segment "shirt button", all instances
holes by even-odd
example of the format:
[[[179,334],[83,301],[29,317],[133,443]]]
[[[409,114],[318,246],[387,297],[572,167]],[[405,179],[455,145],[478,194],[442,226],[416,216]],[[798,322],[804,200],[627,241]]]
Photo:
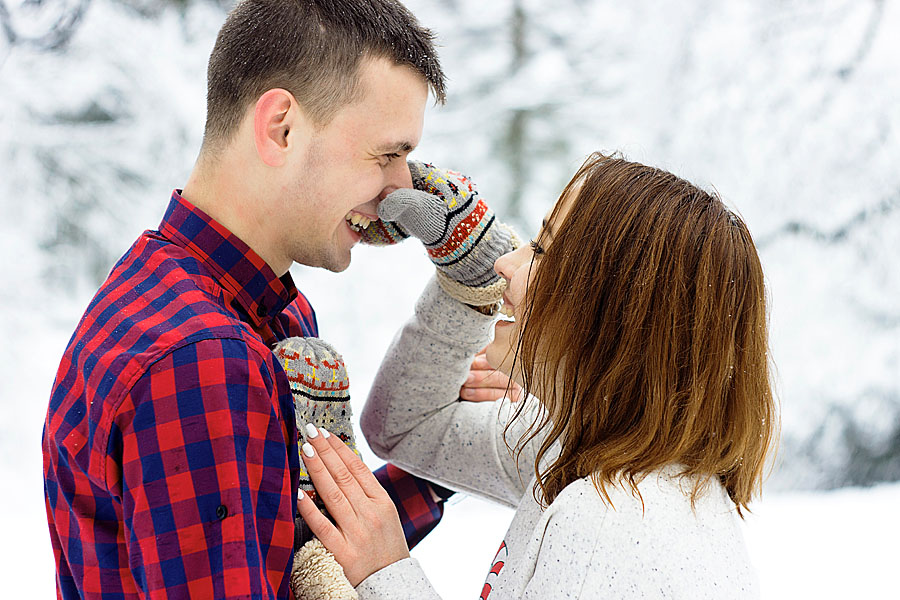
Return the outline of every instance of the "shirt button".
[[[220,520],[224,520],[228,515],[228,511],[226,505],[219,505],[216,510],[216,517]]]
[[[265,306],[260,304],[257,308],[257,315],[261,318],[266,316],[267,314],[267,310]]]

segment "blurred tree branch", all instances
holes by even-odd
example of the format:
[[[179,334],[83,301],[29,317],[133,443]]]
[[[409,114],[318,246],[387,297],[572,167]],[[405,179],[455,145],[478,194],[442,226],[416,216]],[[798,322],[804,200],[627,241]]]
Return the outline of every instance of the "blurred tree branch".
[[[508,218],[515,219],[520,216],[519,206],[523,195],[526,182],[526,170],[525,147],[527,143],[527,129],[531,111],[520,108],[512,111],[502,143],[501,155],[505,157],[510,173],[511,189],[507,207]],[[526,42],[527,16],[520,0],[516,0],[513,5],[510,27],[513,54],[509,74],[514,75],[525,66],[528,53]]]
[[[8,6],[6,0],[0,0],[0,24],[10,45],[27,45],[42,50],[52,51],[61,48],[71,39],[78,27],[90,3],[90,0],[76,0],[71,4],[63,0],[25,0],[21,4],[21,10],[25,13],[50,10],[58,14],[45,31],[36,34],[32,32],[23,33],[22,29],[15,24],[16,17]]]
[[[874,433],[870,426],[861,424],[852,407],[835,405],[802,450],[810,458],[839,449],[843,464],[841,468],[831,470],[825,483],[825,488],[838,488],[848,486],[861,486],[900,480],[900,425],[890,416],[897,415],[900,404],[900,396],[890,390],[882,389],[869,389],[862,395],[881,399],[880,409],[884,412],[887,425],[885,432]]]
[[[859,211],[838,227],[828,231],[824,231],[808,223],[799,221],[791,221],[765,236],[760,236],[757,243],[758,247],[762,248],[786,236],[800,235],[827,244],[832,244],[841,242],[857,229],[866,225],[877,219],[882,219],[900,208],[900,192],[876,204]]]
[[[881,24],[884,11],[884,0],[873,0],[873,8],[865,31],[854,56],[847,64],[838,70],[838,76],[842,79],[848,79],[856,69],[865,59],[872,47]]]

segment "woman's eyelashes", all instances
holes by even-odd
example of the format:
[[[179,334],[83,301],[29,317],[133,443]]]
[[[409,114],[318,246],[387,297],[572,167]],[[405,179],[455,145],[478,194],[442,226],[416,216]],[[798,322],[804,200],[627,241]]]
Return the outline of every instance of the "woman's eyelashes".
[[[535,255],[540,255],[544,253],[544,249],[538,242],[538,241],[534,239],[530,241],[530,245]]]

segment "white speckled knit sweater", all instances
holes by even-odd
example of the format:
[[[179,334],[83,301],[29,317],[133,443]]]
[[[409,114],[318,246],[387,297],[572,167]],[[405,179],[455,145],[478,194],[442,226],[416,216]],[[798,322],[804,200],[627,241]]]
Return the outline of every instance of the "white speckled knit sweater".
[[[492,320],[453,300],[432,280],[417,303],[415,315],[398,334],[382,364],[361,417],[361,426],[371,448],[381,457],[410,472],[455,490],[478,495],[517,509],[494,564],[484,566],[488,574],[482,596],[491,600],[519,599],[600,598],[746,599],[758,597],[756,580],[746,552],[735,509],[722,486],[713,483],[694,508],[681,488],[690,489],[690,484],[675,477],[676,466],[649,474],[639,485],[644,503],[619,488],[610,490],[614,510],[605,504],[589,480],[573,481],[543,512],[533,497],[533,453],[524,453],[517,467],[501,435],[511,412],[508,403],[469,403],[456,399],[473,355],[488,343]],[[362,599],[439,598],[414,558],[397,562],[371,575],[356,588]],[[509,439],[518,440],[515,426]]]

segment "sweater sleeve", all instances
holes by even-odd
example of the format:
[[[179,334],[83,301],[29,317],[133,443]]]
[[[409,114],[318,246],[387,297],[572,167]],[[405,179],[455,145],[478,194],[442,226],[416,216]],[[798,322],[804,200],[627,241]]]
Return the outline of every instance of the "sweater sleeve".
[[[448,296],[432,278],[417,303],[415,313],[395,338],[377,374],[361,418],[361,427],[369,445],[376,454],[409,472],[455,490],[476,494],[512,507],[517,504],[532,477],[533,453],[525,451],[517,462],[504,441],[504,430],[515,409],[508,401],[475,403],[459,400],[458,392],[467,375],[472,358],[490,340],[493,318],[474,311]],[[531,423],[531,413],[518,420],[506,436],[513,445],[523,432],[521,423]]]
[[[597,598],[599,590],[609,590],[611,599],[624,589],[616,578],[617,558],[603,550],[606,508],[599,500],[590,483],[580,481],[569,488],[546,510],[542,512],[533,527],[533,535],[520,538],[510,547],[504,542],[487,576],[481,596],[493,600],[536,600],[574,598]],[[356,587],[361,600],[398,600],[412,597],[433,600],[439,597],[415,559],[405,559],[392,564],[371,575]],[[517,570],[520,574],[510,579],[510,570]],[[449,561],[446,568],[454,568]],[[611,544],[606,540],[607,551]],[[528,537],[527,545],[521,543]]]
[[[439,596],[425,575],[416,559],[412,558],[407,558],[392,564],[374,573],[364,580],[355,588],[361,600],[380,600],[417,598],[417,600],[441,600]]]

